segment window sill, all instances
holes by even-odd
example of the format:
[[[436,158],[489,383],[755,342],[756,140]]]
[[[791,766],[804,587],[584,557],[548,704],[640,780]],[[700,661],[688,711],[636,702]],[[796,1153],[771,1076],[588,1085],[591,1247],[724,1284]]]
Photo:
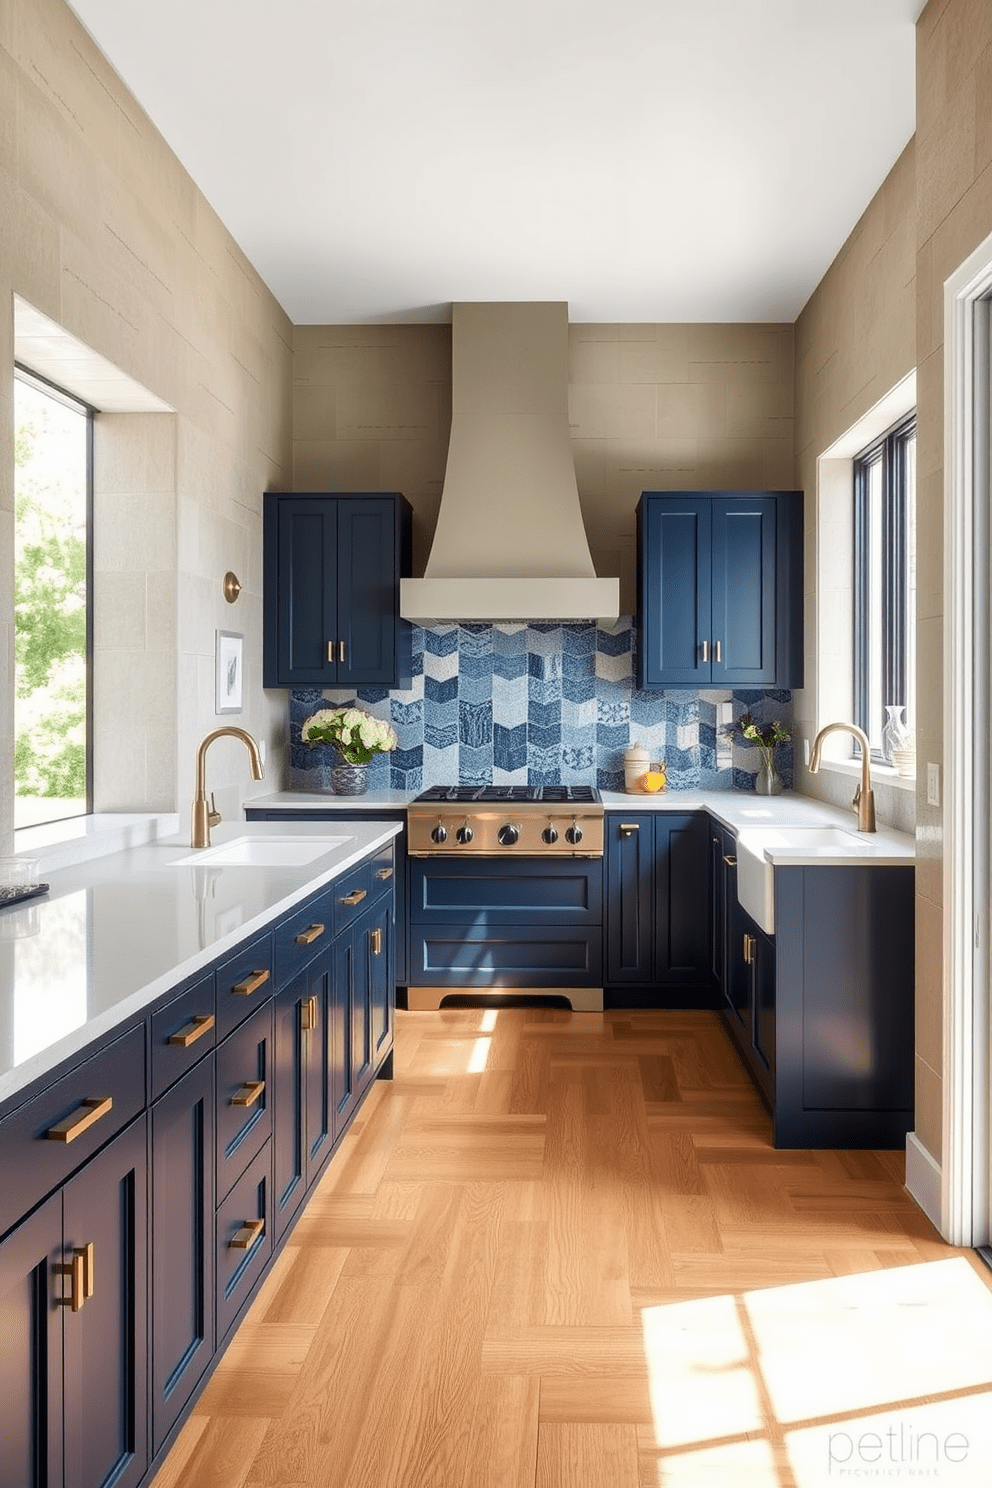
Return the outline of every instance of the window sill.
[[[890,766],[871,764],[871,775],[873,786],[883,785],[916,794],[916,778],[899,775],[897,771]],[[861,764],[859,760],[825,760],[821,760],[821,772],[842,774],[860,782],[861,774]]]
[[[177,814],[133,814],[101,813],[18,829],[14,835],[14,855],[37,858],[41,875],[174,835],[179,831],[179,819]]]

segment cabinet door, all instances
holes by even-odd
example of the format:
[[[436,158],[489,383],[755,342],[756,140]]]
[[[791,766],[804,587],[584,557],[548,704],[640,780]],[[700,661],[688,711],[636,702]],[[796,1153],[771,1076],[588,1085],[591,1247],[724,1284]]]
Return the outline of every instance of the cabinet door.
[[[390,686],[395,683],[399,580],[397,517],[397,503],[393,497],[340,498],[338,502],[338,586],[337,635],[345,650],[338,660],[338,686],[368,685]]]
[[[305,1160],[306,1188],[311,1185],[330,1153],[336,1129],[333,1118],[332,1063],[334,1044],[332,973],[334,962],[332,944],[305,972],[306,1009],[303,1050],[305,1074]]]
[[[334,1131],[335,1137],[342,1132],[350,1119],[358,1099],[356,1076],[353,1016],[356,980],[359,974],[358,955],[354,928],[337,935],[333,948],[333,991],[331,1005],[332,1031],[332,1096]]]
[[[273,1069],[274,1092],[273,1107],[273,1139],[274,1161],[273,1222],[275,1239],[279,1238],[302,1200],[306,1187],[305,1083],[306,1079],[305,1046],[310,1032],[302,1027],[311,1017],[307,993],[307,977],[304,971],[280,992],[274,1002]]]
[[[392,901],[391,895],[370,913],[370,954],[369,971],[370,1003],[369,1007],[372,1062],[375,1069],[379,1068],[392,1046],[394,1033],[394,948]]]
[[[776,523],[777,501],[773,495],[712,500],[712,682],[714,686],[749,687],[774,684],[776,679]]]
[[[337,500],[330,498],[280,496],[274,506],[274,515],[266,523],[266,626],[265,685],[335,685],[338,679],[338,599]],[[275,654],[273,671],[269,666],[273,643]],[[269,543],[275,546],[275,556],[269,550]]]
[[[152,1107],[151,1265],[152,1269],[152,1450],[157,1452],[210,1361],[214,1348],[214,1247],[212,1239],[214,1200],[214,1060],[207,1057]]]
[[[638,683],[640,687],[699,687],[710,683],[709,643],[711,638],[711,501],[708,497],[666,495],[643,498],[638,517],[640,530]]]
[[[707,980],[709,960],[709,904],[706,889],[709,858],[706,819],[701,814],[671,815],[664,813],[658,816],[655,826],[655,893],[656,915],[654,980],[661,985],[698,984]]]
[[[725,930],[727,865],[724,857],[734,856],[733,850],[724,846],[724,832],[716,824],[710,823],[710,971],[715,987],[723,994],[725,974]]]
[[[78,1311],[64,1311],[64,1488],[133,1488],[147,1468],[147,1282],[146,1123],[143,1117],[130,1126],[68,1183],[63,1191],[64,1262],[70,1263],[77,1252],[85,1255],[88,1280],[84,1304]]]
[[[737,892],[737,877],[736,854],[730,853],[735,862],[726,866],[724,885],[723,955],[724,961],[723,1004],[725,1012],[738,1039],[750,1039],[750,976],[744,954],[744,940],[747,918],[739,903]]]
[[[653,815],[623,813],[606,817],[607,940],[607,980],[611,983],[650,983],[653,977],[655,824]]]
[[[52,1267],[62,1261],[62,1196],[57,1193],[0,1244],[0,1488],[53,1488],[62,1481],[62,1310],[57,1299],[69,1291]]]
[[[773,1092],[775,1061],[775,945],[757,926],[752,925],[750,930],[751,938],[751,1040],[756,1072],[762,1086],[770,1098]]]

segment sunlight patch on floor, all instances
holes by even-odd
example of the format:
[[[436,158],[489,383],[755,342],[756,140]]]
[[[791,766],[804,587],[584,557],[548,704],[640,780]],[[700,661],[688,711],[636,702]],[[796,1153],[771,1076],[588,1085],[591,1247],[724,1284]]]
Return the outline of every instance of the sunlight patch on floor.
[[[883,1479],[894,1483],[934,1479],[963,1488],[987,1488],[992,1481],[992,1294],[962,1256],[946,1260],[647,1308],[642,1311],[643,1342],[648,1366],[659,1488],[787,1488],[827,1488],[834,1483]]]

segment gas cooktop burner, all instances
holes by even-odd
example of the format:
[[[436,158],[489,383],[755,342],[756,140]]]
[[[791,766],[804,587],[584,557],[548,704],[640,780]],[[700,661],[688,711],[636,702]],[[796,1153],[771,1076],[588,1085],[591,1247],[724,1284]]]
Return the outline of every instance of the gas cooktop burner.
[[[418,802],[451,802],[455,803],[476,802],[512,803],[535,802],[581,804],[597,803],[601,798],[595,787],[580,785],[513,786],[491,785],[476,786],[435,786],[415,797]]]

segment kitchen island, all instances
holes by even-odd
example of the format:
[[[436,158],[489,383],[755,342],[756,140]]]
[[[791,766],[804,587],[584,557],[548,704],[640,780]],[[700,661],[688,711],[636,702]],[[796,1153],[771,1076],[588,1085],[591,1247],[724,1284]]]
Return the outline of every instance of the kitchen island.
[[[50,874],[50,895],[0,913],[0,1156],[5,1180],[0,1198],[0,1300],[5,1316],[5,1390],[0,1413],[4,1482],[142,1485],[150,1481],[376,1077],[391,1075],[394,993],[392,948],[395,824],[370,821],[330,833],[321,824],[219,828],[211,848],[193,853],[184,839],[155,842]]]

